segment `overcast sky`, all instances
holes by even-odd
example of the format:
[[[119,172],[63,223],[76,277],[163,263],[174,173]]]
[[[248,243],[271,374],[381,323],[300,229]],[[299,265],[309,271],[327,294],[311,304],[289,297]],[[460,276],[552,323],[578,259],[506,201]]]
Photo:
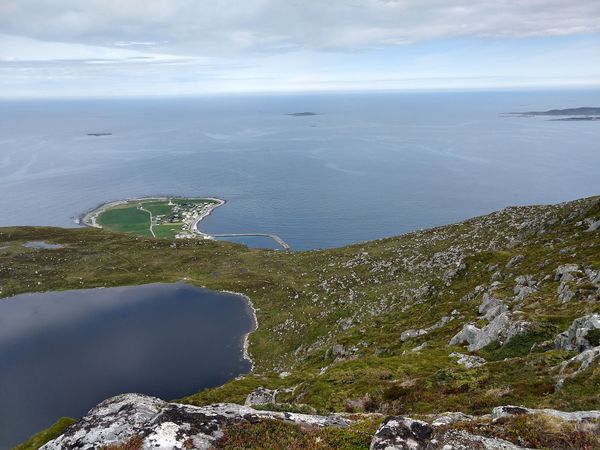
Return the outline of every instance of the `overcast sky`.
[[[248,92],[263,92],[458,89],[577,87],[600,87],[600,0],[0,0],[0,97],[163,95],[187,95]]]

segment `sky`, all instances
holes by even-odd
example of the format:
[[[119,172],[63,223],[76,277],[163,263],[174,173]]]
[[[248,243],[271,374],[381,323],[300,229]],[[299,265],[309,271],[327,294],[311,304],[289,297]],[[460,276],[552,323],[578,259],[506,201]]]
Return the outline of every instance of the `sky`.
[[[76,97],[186,95],[280,92],[386,91],[391,90],[585,88],[600,87],[600,0],[46,0],[0,0],[0,97]]]

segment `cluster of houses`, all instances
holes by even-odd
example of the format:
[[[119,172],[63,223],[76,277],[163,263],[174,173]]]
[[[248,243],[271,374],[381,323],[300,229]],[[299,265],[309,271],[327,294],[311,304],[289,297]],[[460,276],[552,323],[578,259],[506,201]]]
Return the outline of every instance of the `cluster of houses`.
[[[177,224],[181,224],[181,232],[174,237],[178,238],[187,238],[198,237],[192,230],[192,224],[195,223],[198,218],[207,212],[207,209],[211,207],[211,203],[205,202],[174,203],[169,200],[169,205],[172,209],[171,213],[167,215],[157,215],[153,216],[153,225]]]

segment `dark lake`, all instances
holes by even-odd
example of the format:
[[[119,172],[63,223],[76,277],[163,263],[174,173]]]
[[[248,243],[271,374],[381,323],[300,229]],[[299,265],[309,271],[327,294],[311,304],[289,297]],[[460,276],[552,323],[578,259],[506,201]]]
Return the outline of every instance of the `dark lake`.
[[[254,328],[253,316],[245,299],[238,295],[216,292],[181,283],[177,283],[17,295],[0,301],[0,449],[9,448],[50,425],[61,416],[80,417],[101,400],[120,393],[135,392],[153,395],[166,399],[175,399],[224,382],[250,370],[252,364],[242,356],[244,335]]]

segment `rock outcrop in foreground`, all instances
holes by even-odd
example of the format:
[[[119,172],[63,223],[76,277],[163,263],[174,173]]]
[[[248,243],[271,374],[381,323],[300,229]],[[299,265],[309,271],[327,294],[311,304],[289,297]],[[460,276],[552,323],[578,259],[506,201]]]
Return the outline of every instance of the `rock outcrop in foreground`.
[[[148,449],[209,449],[221,438],[225,427],[237,422],[257,423],[261,420],[268,419],[282,420],[309,427],[343,427],[349,424],[350,420],[336,415],[324,416],[280,412],[262,411],[236,404],[217,404],[201,407],[166,402],[156,398],[139,394],[124,394],[107,399],[94,408],[81,420],[67,429],[63,435],[43,446],[43,450],[90,449],[100,448],[110,445],[121,444],[135,438],[141,438],[139,448]]]
[[[202,407],[166,402],[156,398],[138,394],[124,394],[103,401],[78,422],[67,428],[65,433],[41,448],[45,450],[87,449],[217,449],[227,427],[241,423],[256,424],[264,420],[277,420],[298,425],[305,429],[332,427],[342,428],[351,426],[354,420],[360,420],[358,415],[332,415],[326,416],[255,410],[251,407],[234,404],[215,404]],[[459,413],[447,413],[435,416],[428,416],[426,421],[407,417],[391,416],[384,420],[371,440],[370,450],[432,450],[489,449],[516,450],[526,448],[495,436],[487,436],[469,430],[468,424],[477,424],[481,428],[481,419]],[[496,407],[484,420],[501,421],[513,417],[540,415],[563,422],[592,423],[600,419],[600,411],[566,412],[547,409],[538,410],[512,406]]]

